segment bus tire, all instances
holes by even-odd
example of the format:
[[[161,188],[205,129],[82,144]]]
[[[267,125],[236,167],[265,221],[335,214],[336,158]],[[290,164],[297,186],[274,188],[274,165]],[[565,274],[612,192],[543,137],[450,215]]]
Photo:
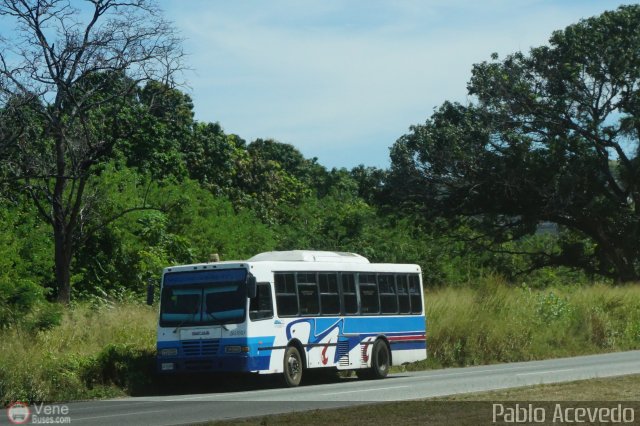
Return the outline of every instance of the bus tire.
[[[283,361],[284,380],[287,387],[295,387],[299,385],[301,381],[303,368],[301,355],[295,346],[290,346],[286,349]]]
[[[384,340],[378,339],[374,344],[372,351],[371,367],[369,369],[369,377],[373,379],[382,379],[387,377],[391,363],[390,351],[388,346]]]

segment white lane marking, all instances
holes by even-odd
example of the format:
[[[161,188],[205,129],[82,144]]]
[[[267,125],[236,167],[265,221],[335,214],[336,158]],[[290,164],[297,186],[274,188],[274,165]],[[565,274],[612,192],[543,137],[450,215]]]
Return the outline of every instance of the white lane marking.
[[[552,370],[540,371],[525,373],[521,373],[515,375],[519,376],[534,375],[538,374],[542,374],[553,373],[570,371],[577,370],[574,368],[570,368],[568,369],[562,369]]]
[[[129,403],[129,401],[123,399],[122,401],[116,401],[112,400],[104,401],[104,404],[96,404],[95,406],[79,407],[74,406],[76,405],[71,405],[71,410],[75,413],[82,411],[94,410],[97,408],[102,408],[106,406],[123,407],[119,404],[125,404],[124,407],[129,408],[140,405],[148,405],[155,401],[146,401],[134,403]]]
[[[236,392],[231,392],[227,393],[223,392],[213,393],[203,395],[195,396],[191,396],[180,398],[162,399],[163,402],[174,402],[190,400],[212,398],[218,398],[223,401],[226,398],[234,398],[239,396],[260,394],[267,393],[272,394],[279,390],[279,389],[263,389],[261,390],[242,391]],[[282,392],[286,392],[288,389],[280,389]]]
[[[515,367],[507,369],[500,368],[490,369],[475,370],[471,371],[458,372],[444,373],[434,374],[430,374],[418,376],[411,376],[412,378],[427,379],[437,377],[444,377],[461,376],[470,375],[478,373],[493,372],[508,373],[513,370],[528,368],[532,368],[528,366],[523,366],[521,367]]]
[[[188,397],[175,399],[168,399],[162,401],[164,402],[175,402],[193,400],[211,398],[219,397],[225,395],[215,394],[208,394],[208,395],[192,397]]]
[[[128,413],[124,413],[107,415],[90,417],[76,418],[71,419],[74,421],[94,419],[105,418],[115,417],[122,416],[133,416],[141,414],[157,413],[166,411],[168,410],[155,410],[151,411],[144,411]]]
[[[337,392],[335,392],[320,394],[323,396],[336,395],[341,394],[356,393],[369,392],[373,391],[386,390],[403,388],[407,388],[411,386],[406,385],[404,386],[384,387],[378,388],[359,390]]]

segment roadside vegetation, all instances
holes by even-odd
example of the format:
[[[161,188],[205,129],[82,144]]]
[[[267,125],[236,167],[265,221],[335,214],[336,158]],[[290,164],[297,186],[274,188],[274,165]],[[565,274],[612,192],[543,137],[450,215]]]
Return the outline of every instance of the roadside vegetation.
[[[142,304],[129,302],[107,303],[84,302],[73,306],[62,314],[59,324],[48,329],[36,330],[14,327],[0,331],[2,346],[0,353],[0,398],[4,404],[13,401],[64,401],[110,397],[135,394],[154,380],[155,340],[155,310]]]
[[[14,52],[0,61],[0,400],[66,400],[152,392],[161,385],[153,375],[155,311],[140,304],[148,282],[157,283],[163,266],[207,261],[214,252],[224,260],[245,259],[262,251],[301,249],[348,251],[362,254],[372,262],[411,263],[422,267],[427,298],[429,360],[406,368],[449,367],[640,348],[640,240],[640,5],[626,5],[552,33],[548,45],[473,65],[468,105],[446,102],[426,120],[392,142],[389,169],[363,166],[330,170],[289,144],[269,139],[246,140],[225,131],[221,124],[195,120],[192,98],[175,84],[184,58],[179,39],[153,0],[129,2],[95,2],[95,21],[78,22],[89,14],[74,11],[74,2],[25,2],[0,1],[0,13],[16,37],[0,40],[0,52]]]
[[[539,289],[509,287],[495,277],[483,279],[477,287],[449,288],[428,291],[426,295],[428,322],[428,360],[407,366],[397,366],[396,370],[412,370],[540,359],[634,349],[640,349],[640,287],[631,285],[612,288],[606,285],[570,286]],[[37,330],[16,327],[0,332],[3,349],[0,353],[0,397],[4,403],[12,400],[53,401],[162,393],[163,384],[154,374],[156,310],[133,300],[113,302],[97,299],[76,304],[63,314],[59,325],[45,330]],[[207,391],[197,382],[192,391]]]
[[[426,293],[429,360],[411,366],[411,368],[461,366],[520,361],[640,348],[640,287],[636,285],[613,287],[600,284],[585,286],[566,286],[535,290],[527,286],[509,287],[497,278],[481,280],[478,288],[444,288]]]

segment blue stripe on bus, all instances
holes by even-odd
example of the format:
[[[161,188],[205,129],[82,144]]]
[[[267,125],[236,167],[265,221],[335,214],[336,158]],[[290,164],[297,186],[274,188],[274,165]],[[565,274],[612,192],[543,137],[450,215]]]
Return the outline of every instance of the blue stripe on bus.
[[[360,333],[376,333],[393,334],[402,332],[417,331],[421,331],[425,330],[425,316],[407,316],[405,317],[349,317],[345,318],[343,329],[343,334]]]
[[[394,351],[399,350],[422,349],[426,349],[426,341],[421,341],[423,342],[392,342],[391,346],[391,350]]]
[[[307,317],[298,318],[292,322],[299,322],[303,321],[310,322],[315,322],[315,330],[325,330],[333,326],[339,321],[341,324],[341,328],[344,334],[351,334],[372,332],[376,332],[388,334],[393,332],[412,331],[420,331],[425,329],[425,316],[408,316],[404,317],[382,316],[377,317],[323,317],[321,318]]]

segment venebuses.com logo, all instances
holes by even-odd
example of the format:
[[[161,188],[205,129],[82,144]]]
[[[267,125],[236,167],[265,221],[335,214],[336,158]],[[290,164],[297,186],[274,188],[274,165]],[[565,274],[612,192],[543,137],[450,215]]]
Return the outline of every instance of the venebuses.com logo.
[[[53,404],[35,403],[30,407],[27,402],[17,401],[10,404],[6,409],[7,418],[11,424],[21,425],[24,424],[67,424],[71,423],[70,411],[68,406],[63,404]]]
[[[13,424],[26,424],[30,418],[31,414],[28,404],[20,401],[16,401],[11,404],[7,407],[7,416],[9,421]]]

